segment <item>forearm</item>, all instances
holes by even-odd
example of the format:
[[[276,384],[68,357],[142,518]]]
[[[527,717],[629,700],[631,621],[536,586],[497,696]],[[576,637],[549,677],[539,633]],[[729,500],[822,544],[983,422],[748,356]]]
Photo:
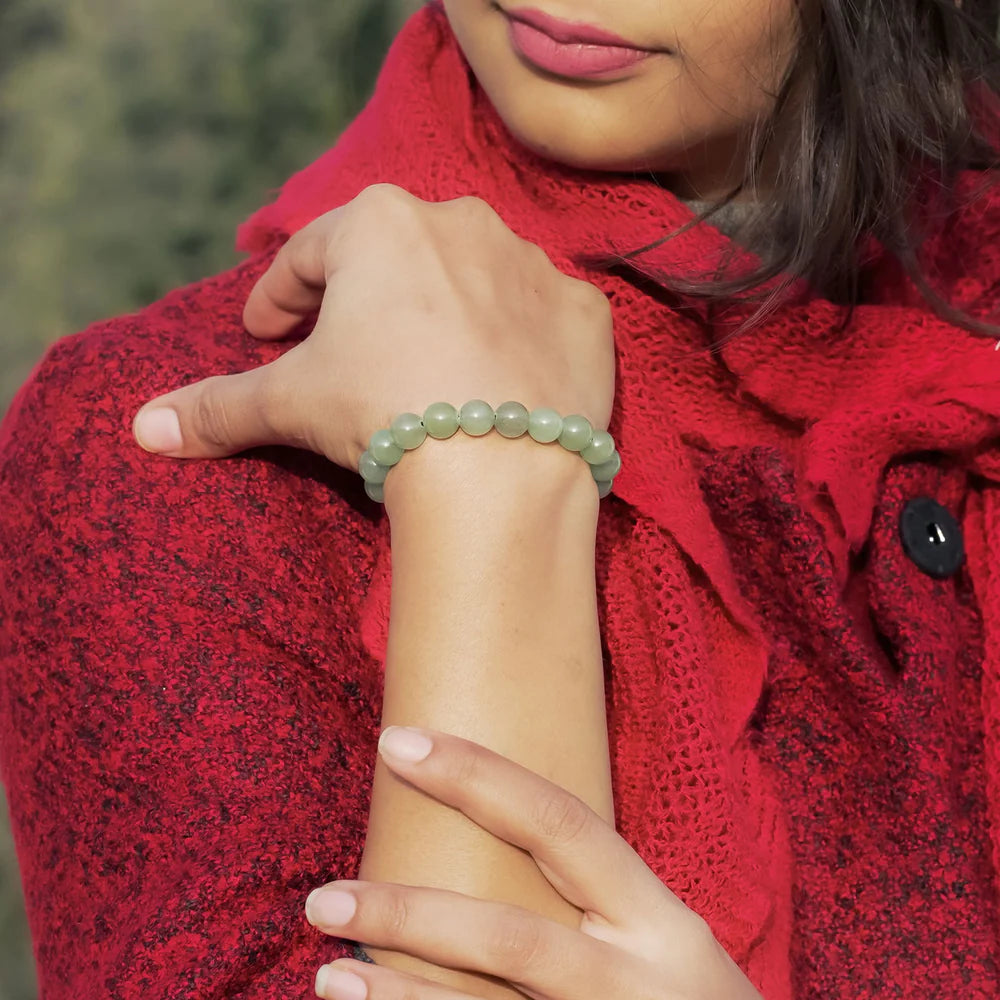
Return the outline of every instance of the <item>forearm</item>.
[[[578,457],[526,441],[459,438],[445,443],[429,442],[392,471],[386,497],[392,526],[393,588],[382,724],[415,724],[459,734],[491,747],[578,794],[605,817],[612,817],[601,654],[594,579],[594,546],[598,500],[589,472]],[[524,905],[571,924],[579,915],[547,884],[529,858],[405,786],[380,767],[376,774],[363,877],[428,884]],[[382,955],[378,959],[406,965],[402,959]]]

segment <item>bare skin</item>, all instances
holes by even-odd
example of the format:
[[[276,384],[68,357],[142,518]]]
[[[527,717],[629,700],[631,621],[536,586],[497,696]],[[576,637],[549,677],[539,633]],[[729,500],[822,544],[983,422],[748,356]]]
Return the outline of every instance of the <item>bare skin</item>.
[[[797,38],[793,0],[697,0],[669,3],[651,0],[443,0],[449,20],[478,79],[509,129],[528,147],[552,160],[589,169],[650,171],[659,175],[666,186],[682,197],[706,199],[726,194],[742,175],[746,133],[753,123],[769,115]],[[597,26],[644,48],[660,50],[656,56],[601,83],[557,78],[526,63],[510,45],[506,13],[532,7],[559,19]]]

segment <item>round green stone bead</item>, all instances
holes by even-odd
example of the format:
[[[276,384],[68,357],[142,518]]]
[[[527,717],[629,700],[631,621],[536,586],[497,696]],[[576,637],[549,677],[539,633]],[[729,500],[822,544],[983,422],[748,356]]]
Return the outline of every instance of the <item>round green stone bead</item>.
[[[613,486],[613,482],[609,481],[601,481],[597,483],[599,499],[604,499],[611,493]]]
[[[373,434],[369,444],[368,451],[379,464],[388,467],[393,467],[400,461],[404,453],[404,449],[397,445],[390,430],[384,429],[377,431]]]
[[[448,403],[440,402],[430,405],[425,411],[423,417],[423,424],[428,436],[438,440],[444,440],[453,436],[459,428],[459,416],[455,407]]]
[[[365,481],[365,491],[369,498],[378,503],[384,503],[384,485]]]
[[[481,400],[471,400],[463,405],[459,413],[460,426],[464,433],[474,437],[482,436],[490,432],[494,426],[494,410],[489,404]]]
[[[622,461],[619,453],[616,449],[612,454],[611,458],[607,461],[598,465],[593,465],[590,467],[593,478],[598,482],[604,482],[612,480],[617,476],[621,469],[622,465]]]
[[[611,435],[607,431],[599,430],[594,432],[591,443],[580,452],[581,457],[590,465],[600,465],[609,460],[615,450],[615,444]]]
[[[593,439],[593,428],[588,419],[579,415],[571,415],[563,418],[563,426],[559,438],[559,443],[569,451],[579,452],[588,447]]]
[[[366,483],[383,484],[389,471],[388,467],[384,466],[377,462],[370,452],[366,451],[361,455],[359,462],[359,472]]]
[[[405,450],[411,450],[420,446],[426,438],[427,434],[421,419],[417,414],[406,412],[398,416],[393,420],[390,430],[394,443],[399,447]]]
[[[547,408],[540,408],[532,411],[529,416],[528,434],[538,443],[546,444],[556,441],[559,437],[563,428],[563,419],[555,410]]]
[[[529,413],[526,407],[521,403],[510,401],[502,404],[496,409],[495,424],[497,431],[506,438],[512,439],[521,437],[528,431],[529,423]]]

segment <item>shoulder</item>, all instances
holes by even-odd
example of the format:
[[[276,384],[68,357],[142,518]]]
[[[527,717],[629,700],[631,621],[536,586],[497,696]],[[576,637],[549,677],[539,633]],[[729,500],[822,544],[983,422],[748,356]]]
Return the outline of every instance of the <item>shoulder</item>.
[[[350,473],[307,453],[271,449],[216,462],[184,462],[150,456],[137,447],[130,430],[135,413],[146,401],[181,385],[213,375],[235,373],[273,361],[287,346],[255,341],[243,328],[242,312],[248,293],[270,260],[266,257],[254,258],[228,272],[177,291],[139,313],[104,322],[55,344],[17,395],[0,428],[0,501],[6,514],[0,529],[0,564],[15,565],[25,560],[30,548],[35,567],[49,549],[65,558],[79,543],[105,551],[134,552],[141,542],[185,552],[208,545],[211,538],[241,538],[256,552],[264,542],[251,533],[287,527],[292,534],[303,511],[323,507],[325,527],[336,531],[345,520],[362,525],[371,518]]]
[[[56,446],[98,442],[122,444],[121,431],[129,432],[132,415],[145,400],[189,380],[241,369],[272,359],[277,348],[256,343],[244,332],[241,319],[243,302],[267,263],[259,257],[225,273],[174,292],[141,312],[97,324],[84,332],[58,341],[47,353],[13,401],[0,431],[0,469],[8,471],[12,460],[22,461],[44,441],[50,446],[39,450],[51,454]]]

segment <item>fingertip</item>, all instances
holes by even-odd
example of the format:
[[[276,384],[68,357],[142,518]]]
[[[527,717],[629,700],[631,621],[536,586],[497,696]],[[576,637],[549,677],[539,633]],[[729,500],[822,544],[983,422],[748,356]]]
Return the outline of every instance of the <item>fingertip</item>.
[[[315,324],[317,314],[313,311],[306,313],[287,312],[269,301],[251,308],[249,302],[244,312],[244,327],[251,336],[260,341],[277,341],[292,338],[303,338],[309,334]]]
[[[178,413],[173,408],[151,404],[139,410],[133,422],[133,434],[137,442],[145,451],[155,454],[171,455],[180,452],[184,446]]]
[[[368,993],[368,986],[362,978],[336,965],[325,965],[318,970],[315,983],[315,991],[317,996],[333,1000],[366,1000]]]
[[[383,731],[379,740],[378,752],[387,764],[406,764],[417,763],[427,758],[433,748],[433,742],[428,734],[423,730],[412,727],[389,726]]]
[[[287,315],[271,301],[265,290],[258,284],[251,292],[245,304],[243,312],[243,324],[248,333],[257,339],[266,340],[277,339],[285,333],[288,320]]]
[[[277,339],[283,335],[282,311],[275,306],[264,292],[259,293],[256,286],[248,298],[243,310],[243,324],[248,333],[256,339],[265,340]]]

